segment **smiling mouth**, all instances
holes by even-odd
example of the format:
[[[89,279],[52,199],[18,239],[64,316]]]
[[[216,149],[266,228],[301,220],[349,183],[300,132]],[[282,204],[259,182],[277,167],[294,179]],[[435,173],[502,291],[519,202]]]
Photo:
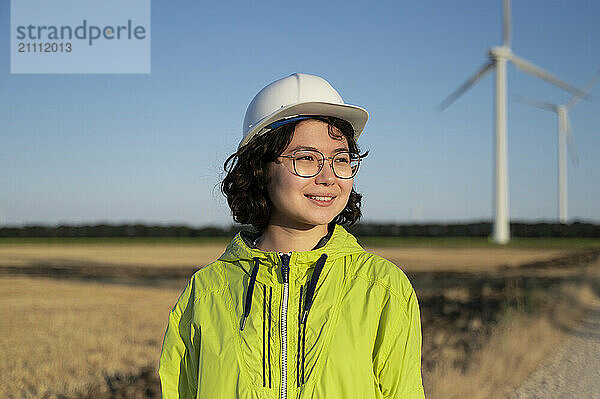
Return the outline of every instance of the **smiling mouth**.
[[[313,200],[321,202],[329,202],[336,198],[335,196],[318,196],[305,194],[306,197]]]

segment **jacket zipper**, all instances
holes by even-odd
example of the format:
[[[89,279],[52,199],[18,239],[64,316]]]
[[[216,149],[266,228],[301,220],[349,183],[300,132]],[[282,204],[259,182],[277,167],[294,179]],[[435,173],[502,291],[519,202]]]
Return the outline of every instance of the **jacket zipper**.
[[[283,302],[281,312],[281,388],[280,399],[287,399],[287,313],[289,290],[289,273],[290,269],[289,264],[291,255],[291,251],[287,254],[279,253],[282,263],[282,278],[284,287],[283,292]]]

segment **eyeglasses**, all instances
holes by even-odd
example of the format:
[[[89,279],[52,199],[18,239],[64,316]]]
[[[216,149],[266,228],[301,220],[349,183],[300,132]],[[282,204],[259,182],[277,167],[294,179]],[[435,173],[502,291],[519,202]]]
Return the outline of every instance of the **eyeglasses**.
[[[360,165],[361,159],[358,154],[347,151],[337,153],[332,157],[325,157],[319,150],[296,150],[290,155],[282,155],[278,157],[292,159],[293,173],[301,177],[308,178],[318,175],[322,169],[326,159],[331,160],[330,164],[335,176],[341,179],[349,179],[355,176],[358,171]]]

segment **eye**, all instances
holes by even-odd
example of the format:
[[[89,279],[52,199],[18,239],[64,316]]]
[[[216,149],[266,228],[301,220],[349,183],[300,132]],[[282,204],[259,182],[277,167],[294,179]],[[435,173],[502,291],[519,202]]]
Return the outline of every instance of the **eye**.
[[[320,154],[312,151],[302,150],[304,151],[298,151],[294,153],[294,156],[296,161],[309,162],[316,162],[320,160]]]
[[[315,157],[313,155],[307,154],[304,154],[300,155],[296,155],[296,160],[305,161],[315,161]]]
[[[349,163],[350,161],[350,155],[348,154],[340,154],[335,157],[336,164],[337,163]]]

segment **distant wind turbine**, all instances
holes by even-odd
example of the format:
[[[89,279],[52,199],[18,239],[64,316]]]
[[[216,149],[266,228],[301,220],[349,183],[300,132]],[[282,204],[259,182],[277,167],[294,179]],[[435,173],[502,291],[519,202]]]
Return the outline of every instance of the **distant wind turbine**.
[[[507,152],[506,133],[506,64],[509,60],[519,69],[547,81],[580,97],[585,97],[584,93],[578,89],[560,80],[524,59],[517,56],[511,51],[510,42],[511,38],[510,25],[510,0],[503,0],[503,42],[501,46],[492,47],[489,51],[489,61],[485,64],[469,79],[437,107],[440,112],[446,108],[494,68],[496,69],[495,99],[495,193],[494,201],[495,207],[495,216],[493,230],[493,240],[500,244],[505,244],[510,240],[508,202]]]
[[[568,111],[582,98],[576,94],[570,101],[565,104],[553,104],[530,98],[521,96],[516,96],[518,101],[543,109],[553,112],[557,114],[558,127],[557,131],[558,155],[558,214],[560,223],[567,223],[568,201],[567,200],[567,179],[566,156],[566,144],[568,144],[572,163],[578,165],[578,159],[574,143],[573,135],[569,118]],[[582,91],[585,96],[597,82],[600,77],[600,69],[588,82]]]

